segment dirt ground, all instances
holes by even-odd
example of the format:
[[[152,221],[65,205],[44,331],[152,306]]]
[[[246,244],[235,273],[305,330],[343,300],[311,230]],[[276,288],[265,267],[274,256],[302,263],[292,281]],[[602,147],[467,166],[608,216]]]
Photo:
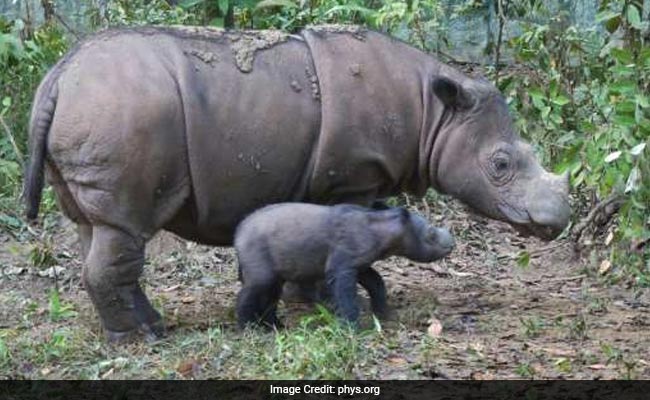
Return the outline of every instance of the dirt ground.
[[[521,238],[509,226],[468,214],[462,206],[446,198],[411,204],[436,224],[449,226],[456,236],[457,248],[449,258],[433,264],[418,264],[396,257],[375,264],[386,280],[395,317],[382,326],[392,340],[380,349],[372,362],[355,367],[355,376],[361,378],[402,379],[453,378],[460,379],[532,378],[602,379],[619,378],[650,378],[650,295],[645,291],[608,283],[607,275],[618,266],[603,267],[598,251],[575,253],[573,244],[567,241],[545,243],[533,238]],[[14,343],[29,337],[31,341],[50,340],[53,327],[82,332],[98,343],[102,342],[99,323],[79,282],[80,269],[73,226],[61,218],[56,225],[50,247],[56,266],[42,269],[31,266],[29,254],[32,245],[3,232],[0,237],[0,337],[4,341],[6,357],[11,359],[6,377],[78,377],[73,369],[59,374],[50,371],[65,362],[26,362],[24,356],[10,355],[20,347]],[[189,332],[205,332],[217,323],[227,331],[236,332],[233,305],[239,285],[236,279],[236,260],[231,249],[199,246],[163,232],[149,244],[144,286],[155,306],[163,310],[170,336],[180,340]],[[48,292],[55,284],[54,271],[63,301],[76,311],[77,316],[54,323],[48,317]],[[438,321],[443,330],[435,340],[427,340],[427,328]],[[295,319],[294,308],[288,307],[282,311],[290,330]],[[525,251],[531,259],[526,267],[521,263]],[[230,375],[218,373],[209,377],[238,377],[235,372]],[[93,349],[105,356],[113,351]],[[138,372],[125,377],[139,378]]]

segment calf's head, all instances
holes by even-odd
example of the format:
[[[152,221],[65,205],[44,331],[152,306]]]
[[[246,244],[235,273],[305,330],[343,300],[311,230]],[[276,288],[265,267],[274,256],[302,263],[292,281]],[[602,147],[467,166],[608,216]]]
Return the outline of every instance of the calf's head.
[[[558,176],[545,171],[536,158],[530,145],[524,142],[514,130],[511,117],[503,97],[494,86],[486,82],[468,80],[463,84],[447,78],[438,78],[433,83],[433,93],[444,103],[446,119],[439,131],[430,160],[430,180],[438,189],[453,196],[485,216],[507,222],[525,234],[533,234],[544,239],[551,239],[559,235],[569,223],[569,175]]]
[[[390,211],[398,214],[396,219],[398,226],[396,230],[398,233],[391,252],[397,255],[403,256],[417,262],[431,262],[442,258],[449,254],[455,246],[455,242],[451,233],[447,229],[430,226],[424,218],[416,214],[410,213],[405,209],[399,208]]]

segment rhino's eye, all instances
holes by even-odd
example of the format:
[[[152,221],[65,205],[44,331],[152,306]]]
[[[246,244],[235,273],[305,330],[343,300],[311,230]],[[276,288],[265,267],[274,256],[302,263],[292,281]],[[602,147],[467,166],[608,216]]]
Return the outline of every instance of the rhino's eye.
[[[505,158],[499,158],[494,161],[494,167],[497,172],[503,172],[509,169],[509,160]]]
[[[499,151],[492,156],[490,162],[490,166],[489,170],[490,174],[494,181],[498,184],[504,184],[508,182],[512,176],[511,159],[510,155],[505,152]]]

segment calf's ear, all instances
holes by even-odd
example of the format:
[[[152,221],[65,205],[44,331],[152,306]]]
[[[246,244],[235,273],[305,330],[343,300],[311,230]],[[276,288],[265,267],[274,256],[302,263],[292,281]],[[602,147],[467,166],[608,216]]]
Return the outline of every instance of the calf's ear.
[[[462,110],[471,108],[474,103],[473,96],[459,84],[445,77],[439,77],[434,79],[432,84],[435,95],[448,107]]]

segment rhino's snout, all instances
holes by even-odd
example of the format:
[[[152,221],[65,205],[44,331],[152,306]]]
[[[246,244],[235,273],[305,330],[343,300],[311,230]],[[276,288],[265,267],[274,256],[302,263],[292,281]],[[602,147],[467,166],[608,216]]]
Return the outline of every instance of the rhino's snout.
[[[544,178],[545,184],[535,185],[528,191],[526,202],[526,209],[532,224],[531,228],[536,235],[549,239],[555,238],[565,229],[569,222],[570,218],[569,191],[569,175],[567,173],[561,176],[549,174]]]
[[[444,254],[440,255],[443,256],[449,254],[453,250],[455,246],[455,241],[453,236],[450,231],[444,228],[432,228],[432,238]]]

